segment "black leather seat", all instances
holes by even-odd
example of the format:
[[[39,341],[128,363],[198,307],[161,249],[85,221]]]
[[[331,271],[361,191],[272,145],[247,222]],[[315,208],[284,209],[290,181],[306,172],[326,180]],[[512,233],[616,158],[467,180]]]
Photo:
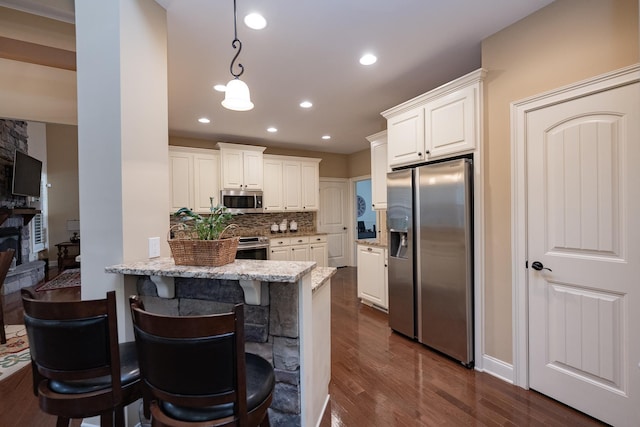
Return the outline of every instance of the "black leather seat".
[[[113,425],[115,414],[115,426],[124,426],[124,406],[142,397],[140,385],[140,379],[135,342],[118,344],[115,292],[107,292],[107,299],[86,301],[38,301],[28,290],[22,290],[24,318],[30,345],[35,395],[39,397],[40,408],[45,412],[58,417],[57,426],[67,426],[71,418],[101,417],[101,425]]]
[[[271,403],[275,382],[274,369],[264,358],[244,351],[244,327],[243,304],[238,304],[231,313],[201,316],[165,316],[145,311],[142,302],[136,297],[130,297],[131,307],[145,400],[146,415],[151,414],[153,426],[214,425],[269,426],[268,409]]]

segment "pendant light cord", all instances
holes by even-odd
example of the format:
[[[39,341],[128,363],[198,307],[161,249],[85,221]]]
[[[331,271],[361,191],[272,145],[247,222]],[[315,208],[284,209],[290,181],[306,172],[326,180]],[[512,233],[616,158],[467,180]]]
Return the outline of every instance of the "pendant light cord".
[[[242,49],[242,42],[238,39],[237,34],[237,17],[236,0],[233,1],[234,7],[234,39],[232,42],[232,47],[238,50],[231,62],[230,67],[230,74],[236,78],[238,78],[244,73],[244,68],[242,64],[238,62],[237,67],[241,70],[237,74],[233,72],[234,65]]]

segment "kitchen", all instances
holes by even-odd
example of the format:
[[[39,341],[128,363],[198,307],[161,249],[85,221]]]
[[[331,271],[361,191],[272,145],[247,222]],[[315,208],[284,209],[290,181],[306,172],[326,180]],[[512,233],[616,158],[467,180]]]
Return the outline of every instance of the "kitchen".
[[[483,247],[485,262],[482,266],[485,288],[482,293],[484,312],[480,350],[484,369],[510,381],[516,381],[515,374],[514,343],[512,313],[511,235],[510,225],[511,195],[509,103],[545,91],[637,62],[637,24],[629,24],[627,18],[637,16],[637,2],[627,3],[627,8],[612,15],[604,4],[589,3],[589,7],[578,6],[568,1],[559,1],[520,24],[488,38],[483,42],[482,65],[490,70],[508,70],[502,74],[493,76],[486,86],[488,93],[483,132],[485,144],[483,177],[487,191],[481,201],[485,203],[484,217],[485,235]],[[321,177],[338,177],[347,179],[351,176],[365,175],[367,171],[350,173],[349,157],[339,157],[337,169],[334,162],[320,162]],[[134,196],[148,192],[143,188],[133,192],[125,208],[167,212],[166,206],[148,199],[143,202]],[[157,188],[166,188],[166,168],[151,167],[150,174],[160,183]],[[81,179],[83,200],[91,200],[92,179]],[[169,143],[189,139],[201,147],[210,142],[199,138],[171,137]],[[143,252],[147,249],[133,239],[126,246],[132,251]],[[158,230],[167,228],[165,220],[152,220],[148,226]],[[90,208],[89,212],[106,221],[109,217],[108,206],[104,214]],[[99,246],[93,256],[105,256],[109,251]],[[100,266],[89,261],[89,267],[99,276]],[[98,187],[98,194],[110,194],[111,189]],[[600,20],[601,16],[615,16],[619,21]],[[572,35],[565,33],[566,23],[571,25]],[[80,159],[91,163],[85,150]],[[322,157],[314,155],[296,153],[302,157]],[[144,164],[155,162],[148,155]],[[365,167],[356,163],[354,155],[354,169]],[[105,142],[96,146],[107,147],[109,143]],[[366,144],[365,135],[361,135],[362,143]],[[609,46],[617,46],[618,50],[611,50]],[[590,60],[595,56],[600,57],[598,61]],[[118,217],[120,211],[110,213]],[[448,81],[459,76],[448,76]],[[632,28],[624,34],[623,28]],[[436,85],[423,88],[423,92]],[[542,28],[545,36],[539,37]],[[383,127],[371,130],[371,134]],[[125,233],[127,241],[131,234]],[[2,114],[12,117],[16,114]],[[293,154],[279,152],[274,154]]]

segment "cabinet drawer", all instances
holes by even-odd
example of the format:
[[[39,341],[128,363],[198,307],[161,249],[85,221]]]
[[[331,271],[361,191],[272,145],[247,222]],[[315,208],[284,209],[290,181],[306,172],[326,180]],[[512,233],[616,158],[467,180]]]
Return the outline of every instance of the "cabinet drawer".
[[[308,244],[309,242],[309,236],[302,236],[298,237],[292,237],[289,239],[290,243],[289,244],[293,245],[304,244]]]
[[[310,236],[309,239],[309,243],[326,243],[327,241],[327,236],[325,235],[317,235],[313,236]]]
[[[290,239],[288,238],[276,238],[274,239],[270,239],[270,246],[272,247],[283,246],[287,246],[291,244]]]

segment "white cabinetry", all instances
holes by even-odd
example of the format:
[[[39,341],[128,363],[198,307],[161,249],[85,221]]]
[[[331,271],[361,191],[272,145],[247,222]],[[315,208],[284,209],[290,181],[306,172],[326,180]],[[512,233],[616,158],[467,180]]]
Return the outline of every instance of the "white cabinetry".
[[[275,238],[270,238],[269,260],[292,261],[315,261],[318,267],[328,267],[328,257],[326,235],[314,235],[312,236],[289,237]]]
[[[328,258],[327,235],[318,235],[316,236],[311,236],[309,239],[309,260],[316,262],[317,266],[322,267],[328,267]]]
[[[387,131],[383,131],[367,137],[371,144],[371,170],[372,192],[372,208],[375,210],[387,209],[387,187],[386,182],[388,169],[387,150]]]
[[[316,211],[319,207],[319,165],[320,159],[316,159],[270,155],[264,155],[264,180],[263,203],[265,212],[292,211]]]
[[[359,244],[357,252],[357,284],[358,296],[362,302],[384,310],[388,310],[387,256],[385,248]]]
[[[480,137],[480,129],[482,81],[486,73],[485,69],[480,69],[383,112],[382,115],[387,119],[388,137],[388,167],[409,165],[470,152],[474,150]]]
[[[174,212],[183,207],[187,207],[199,213],[210,213],[210,198],[214,196],[214,204],[218,204],[220,195],[220,184],[219,179],[220,159],[218,151],[211,150],[169,146],[169,151],[170,211]]]
[[[263,153],[266,147],[261,147],[224,143],[217,143],[218,147],[220,148],[222,176],[222,188],[232,190],[262,190],[263,186]]]

